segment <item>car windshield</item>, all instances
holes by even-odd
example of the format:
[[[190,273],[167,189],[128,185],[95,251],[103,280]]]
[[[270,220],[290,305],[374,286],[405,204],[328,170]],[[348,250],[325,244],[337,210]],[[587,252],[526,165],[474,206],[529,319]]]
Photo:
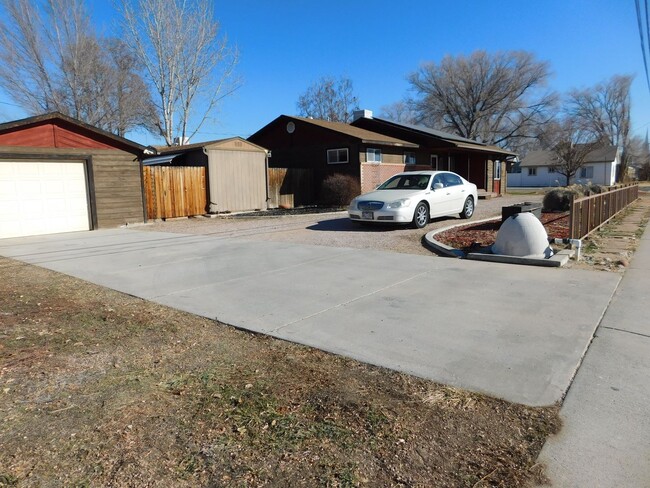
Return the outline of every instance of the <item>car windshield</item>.
[[[397,175],[391,178],[382,184],[376,189],[381,190],[407,190],[411,189],[415,190],[422,189],[427,189],[430,177],[430,175],[414,174],[412,175]]]

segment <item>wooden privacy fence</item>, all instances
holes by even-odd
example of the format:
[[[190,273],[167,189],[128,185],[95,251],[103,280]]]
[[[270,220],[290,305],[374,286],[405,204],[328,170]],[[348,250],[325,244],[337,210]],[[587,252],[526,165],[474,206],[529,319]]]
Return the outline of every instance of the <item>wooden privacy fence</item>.
[[[573,239],[581,239],[604,224],[614,216],[638,198],[638,183],[633,183],[618,187],[612,187],[610,190],[603,193],[571,200],[571,204],[569,222],[569,236]]]
[[[206,169],[201,167],[143,166],[143,177],[148,219],[161,219],[205,214],[207,203],[206,178]]]
[[[313,204],[315,200],[313,178],[313,170],[306,168],[268,168],[269,200],[269,208],[275,208],[279,207],[288,208],[304,205]]]

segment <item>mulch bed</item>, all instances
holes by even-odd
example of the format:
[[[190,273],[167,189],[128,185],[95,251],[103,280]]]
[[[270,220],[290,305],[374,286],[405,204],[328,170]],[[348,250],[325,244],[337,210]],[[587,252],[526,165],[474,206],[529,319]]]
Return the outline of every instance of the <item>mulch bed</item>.
[[[467,252],[474,249],[494,244],[499,229],[501,225],[501,219],[494,219],[496,220],[474,224],[470,224],[445,231],[435,235],[436,240],[454,248]],[[569,212],[561,213],[549,212],[547,213],[542,213],[541,221],[547,232],[549,238],[568,238],[569,234]]]

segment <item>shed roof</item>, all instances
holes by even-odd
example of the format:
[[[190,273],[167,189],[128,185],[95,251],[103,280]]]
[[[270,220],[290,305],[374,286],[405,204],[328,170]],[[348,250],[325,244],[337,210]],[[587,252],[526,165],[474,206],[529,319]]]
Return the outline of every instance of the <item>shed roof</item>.
[[[58,112],[52,112],[22,119],[6,122],[0,124],[0,135],[6,135],[23,131],[39,126],[49,124],[73,126],[89,133],[96,139],[103,141],[107,147],[116,147],[127,150],[135,154],[142,153],[146,148],[138,143],[114,134]]]
[[[521,162],[520,167],[537,167],[552,166],[557,164],[557,158],[550,150],[538,150],[528,153],[526,156]],[[607,163],[612,162],[616,159],[618,152],[618,147],[611,145],[600,147],[589,152],[585,158],[585,163]]]
[[[195,143],[177,146],[156,146],[157,152],[161,155],[171,153],[183,154],[192,151],[205,148],[206,149],[216,149],[223,146],[229,146],[229,143],[240,142],[246,145],[246,149],[261,152],[267,152],[266,149],[243,138],[238,136],[229,138],[213,140]]]

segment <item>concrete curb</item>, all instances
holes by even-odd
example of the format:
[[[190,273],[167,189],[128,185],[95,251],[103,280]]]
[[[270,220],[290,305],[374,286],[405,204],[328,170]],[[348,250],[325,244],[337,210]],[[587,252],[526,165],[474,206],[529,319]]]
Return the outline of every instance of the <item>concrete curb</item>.
[[[434,239],[435,235],[442,232],[470,224],[477,224],[490,221],[498,220],[500,217],[494,217],[450,226],[428,232],[424,237],[424,244],[432,250],[448,257],[461,258],[487,262],[495,262],[511,264],[540,266],[551,267],[560,267],[565,265],[571,257],[575,256],[575,250],[569,249],[560,251],[550,258],[546,259],[522,257],[481,253],[465,253],[458,249],[453,248]]]

